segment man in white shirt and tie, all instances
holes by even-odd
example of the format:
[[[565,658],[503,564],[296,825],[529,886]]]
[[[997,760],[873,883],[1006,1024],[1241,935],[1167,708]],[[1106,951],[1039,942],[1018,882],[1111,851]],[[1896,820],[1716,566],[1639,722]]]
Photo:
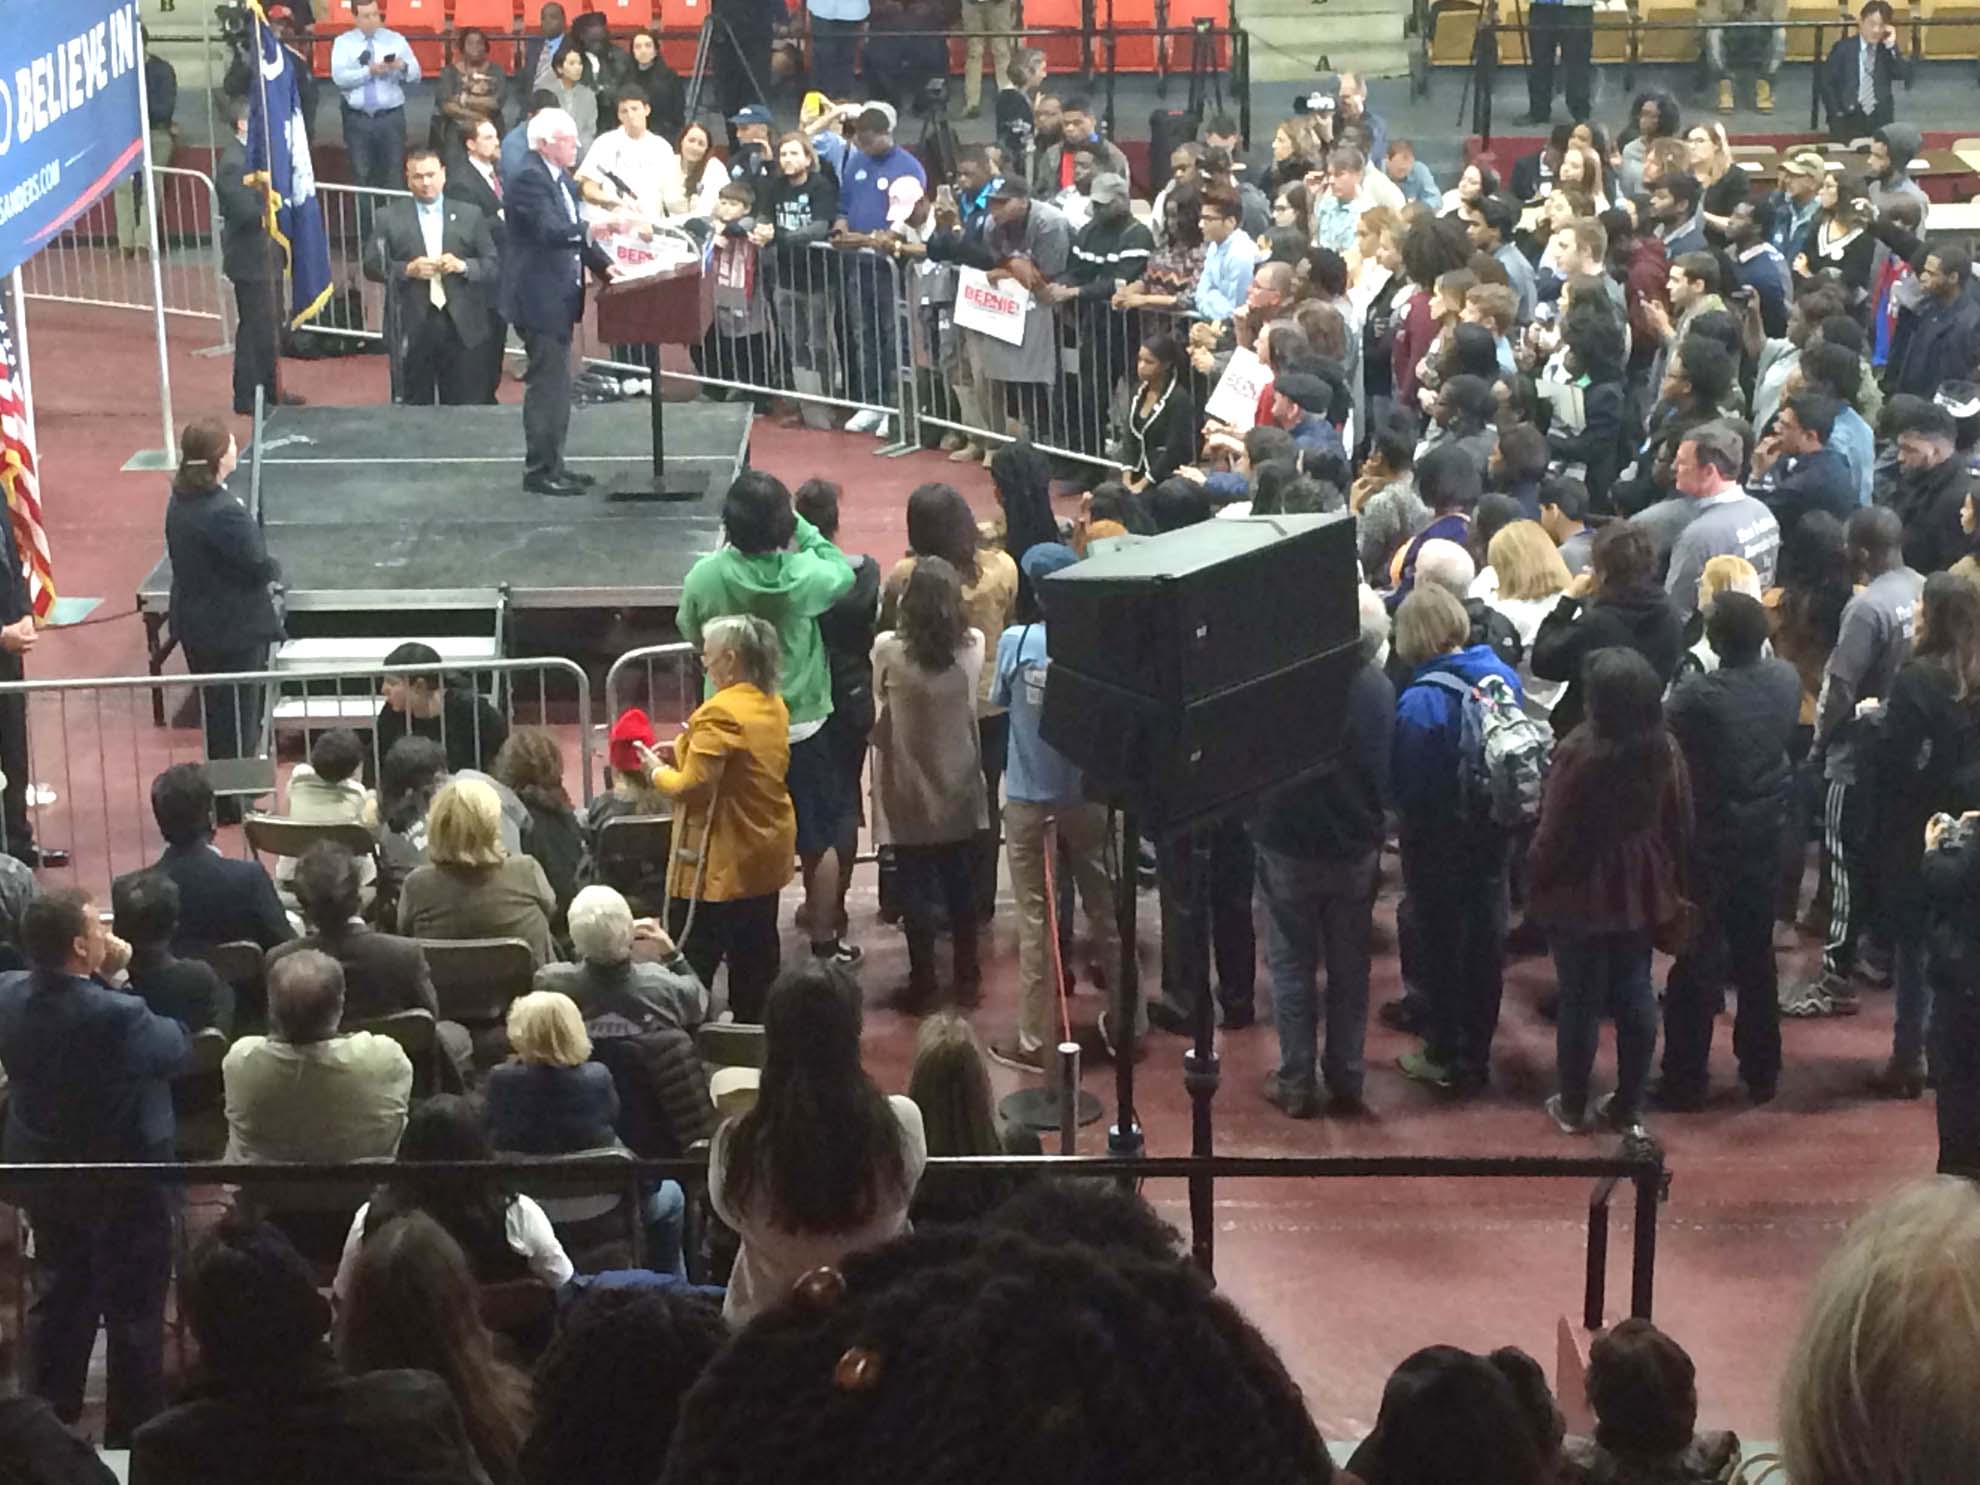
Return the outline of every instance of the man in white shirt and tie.
[[[355,184],[381,189],[397,189],[401,180],[406,136],[404,107],[406,86],[420,80],[420,67],[407,40],[382,24],[382,0],[358,0],[353,9],[355,28],[336,37],[331,50],[331,77],[342,96],[343,133]]]
[[[393,354],[399,401],[407,405],[466,404],[491,400],[484,345],[492,329],[486,294],[499,277],[499,260],[487,220],[478,208],[458,199],[445,199],[446,171],[436,153],[421,148],[408,157],[404,178],[413,200],[394,200],[379,211],[365,266],[367,276],[393,286],[387,339]]]

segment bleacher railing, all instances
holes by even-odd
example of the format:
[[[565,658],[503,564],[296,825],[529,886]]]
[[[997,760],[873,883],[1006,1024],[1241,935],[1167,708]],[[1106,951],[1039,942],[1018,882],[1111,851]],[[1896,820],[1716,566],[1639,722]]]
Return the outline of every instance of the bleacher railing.
[[[1218,1180],[1592,1180],[1581,1310],[1583,1327],[1593,1331],[1605,1325],[1610,1200],[1618,1184],[1628,1181],[1634,1194],[1630,1281],[1630,1315],[1652,1319],[1660,1203],[1668,1193],[1669,1173],[1659,1149],[1646,1143],[1609,1156],[1324,1156],[1300,1157],[1230,1156],[1006,1156],[929,1158],[924,1176],[1100,1178],[1132,1182],[1183,1180],[1212,1189]],[[385,1164],[241,1164],[207,1163],[66,1165],[59,1164],[0,1165],[0,1200],[18,1204],[38,1190],[85,1186],[96,1191],[121,1183],[235,1187],[244,1191],[281,1186],[352,1186],[364,1192],[386,1178],[438,1183],[488,1180],[491,1175],[514,1187],[564,1184],[598,1186],[602,1179],[620,1179],[632,1193],[643,1183],[672,1178],[692,1194],[706,1189],[706,1157],[680,1160],[626,1160],[602,1169],[596,1160],[543,1158],[526,1162]],[[1192,1257],[1208,1274],[1215,1275],[1215,1201],[1192,1202]]]

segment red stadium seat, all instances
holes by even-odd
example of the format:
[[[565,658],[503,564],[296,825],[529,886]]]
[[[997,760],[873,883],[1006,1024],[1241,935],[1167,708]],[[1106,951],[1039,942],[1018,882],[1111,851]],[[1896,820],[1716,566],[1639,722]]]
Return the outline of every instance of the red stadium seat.
[[[1119,36],[1114,42],[1111,57],[1112,70],[1119,72],[1150,73],[1155,72],[1158,38],[1146,35]],[[1112,0],[1112,24],[1115,29],[1148,28],[1155,24],[1155,0]],[[1096,56],[1096,67],[1108,68],[1110,54],[1103,45]],[[1106,0],[1101,0],[1097,18],[1104,23],[1107,16]]]
[[[1168,26],[1176,28],[1188,28],[1198,19],[1209,20],[1214,27],[1228,29],[1231,22],[1230,0],[1170,0]],[[1191,64],[1193,38],[1186,35],[1168,37],[1168,64],[1171,71],[1187,72]],[[1232,65],[1229,38],[1220,38],[1215,45],[1212,65],[1222,72],[1228,73]]]
[[[699,33],[707,12],[704,0],[658,0],[658,23],[664,33]],[[692,68],[697,48],[697,37],[690,35],[670,35],[663,36],[662,52],[668,64],[685,77]]]
[[[631,31],[648,27],[654,23],[656,0],[592,0],[590,8],[606,16],[609,31],[614,37],[622,38]]]
[[[1070,28],[1076,33],[1082,24],[1081,0],[1029,0],[1024,9],[1023,26],[1028,31],[1034,28]],[[1056,37],[1027,36],[1027,43],[1038,46],[1046,53],[1052,73],[1061,76],[1079,73],[1082,65],[1080,38],[1076,34]],[[1101,62],[1096,55],[1096,66]]]

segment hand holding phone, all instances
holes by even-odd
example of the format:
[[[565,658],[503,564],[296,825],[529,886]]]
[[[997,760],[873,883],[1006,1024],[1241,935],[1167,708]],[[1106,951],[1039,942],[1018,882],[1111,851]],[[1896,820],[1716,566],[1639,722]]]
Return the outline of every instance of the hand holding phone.
[[[656,751],[648,744],[636,741],[634,745],[638,756],[649,773],[664,766],[664,761]]]

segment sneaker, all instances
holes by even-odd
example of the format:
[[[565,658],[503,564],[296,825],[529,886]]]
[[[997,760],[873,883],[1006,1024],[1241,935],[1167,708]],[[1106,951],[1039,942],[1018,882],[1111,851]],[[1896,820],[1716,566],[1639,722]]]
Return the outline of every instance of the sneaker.
[[[1730,79],[1721,79],[1718,84],[1717,97],[1717,111],[1726,114],[1734,113],[1736,105],[1733,84]]]
[[[1358,1119],[1370,1117],[1371,1111],[1360,1092],[1336,1092],[1330,1094],[1323,1105],[1322,1112],[1327,1118],[1344,1119]]]
[[[949,462],[960,463],[981,463],[986,454],[980,445],[970,442],[965,442],[948,455]]]
[[[1855,994],[1841,977],[1824,973],[1815,979],[1798,985],[1782,987],[1779,996],[1780,1011],[1783,1016],[1804,1019],[1857,1015],[1860,1007]]]
[[[1865,948],[1859,955],[1855,970],[1855,978],[1876,989],[1888,990],[1894,986],[1894,962],[1892,954]]]
[[[1755,110],[1762,114],[1772,114],[1775,106],[1771,83],[1767,78],[1756,79],[1755,92]]]
[[[879,418],[877,423],[871,426],[870,430],[883,442],[891,440],[893,435],[893,418],[882,415],[875,415]]]
[[[965,446],[966,440],[958,433],[952,431],[944,434],[936,446],[939,450],[946,453],[952,453],[960,450]]]
[[[1924,1067],[1920,1064],[1902,1062],[1893,1056],[1883,1068],[1871,1075],[1867,1082],[1868,1089],[1878,1097],[1896,1099],[1915,1100],[1922,1097],[1925,1085]]]
[[[885,414],[872,410],[861,410],[852,415],[844,426],[844,431],[856,433],[872,432],[884,418]]]
[[[1455,1086],[1455,1078],[1449,1069],[1433,1060],[1426,1050],[1419,1049],[1397,1057],[1397,1067],[1408,1078],[1437,1088],[1449,1089]]]
[[[1255,1007],[1250,1005],[1239,1007],[1219,1007],[1219,1026],[1226,1031],[1237,1031],[1251,1028],[1255,1024],[1256,1016]]]
[[[1043,1046],[1029,1050],[1023,1049],[1014,1036],[993,1040],[989,1048],[990,1056],[999,1063],[1023,1072],[1042,1075],[1046,1072],[1045,1051]]]
[[[1263,1090],[1264,1099],[1290,1118],[1297,1120],[1306,1120],[1314,1117],[1319,1112],[1317,1095],[1310,1089],[1300,1092],[1289,1090],[1281,1084],[1276,1071],[1268,1071],[1265,1076]]]
[[[1561,1133],[1572,1136],[1583,1136],[1593,1132],[1594,1120],[1586,1110],[1572,1116],[1565,1107],[1560,1094],[1556,1093],[1545,1100],[1544,1109]]]
[[[1147,1022],[1153,1028],[1174,1035],[1187,1037],[1194,1036],[1194,1027],[1190,1018],[1183,1012],[1166,1002],[1158,999],[1150,1002],[1146,1008]]]
[[[847,968],[857,967],[863,960],[863,949],[855,945],[848,944],[843,939],[836,939],[813,944],[814,957],[825,959]]]

